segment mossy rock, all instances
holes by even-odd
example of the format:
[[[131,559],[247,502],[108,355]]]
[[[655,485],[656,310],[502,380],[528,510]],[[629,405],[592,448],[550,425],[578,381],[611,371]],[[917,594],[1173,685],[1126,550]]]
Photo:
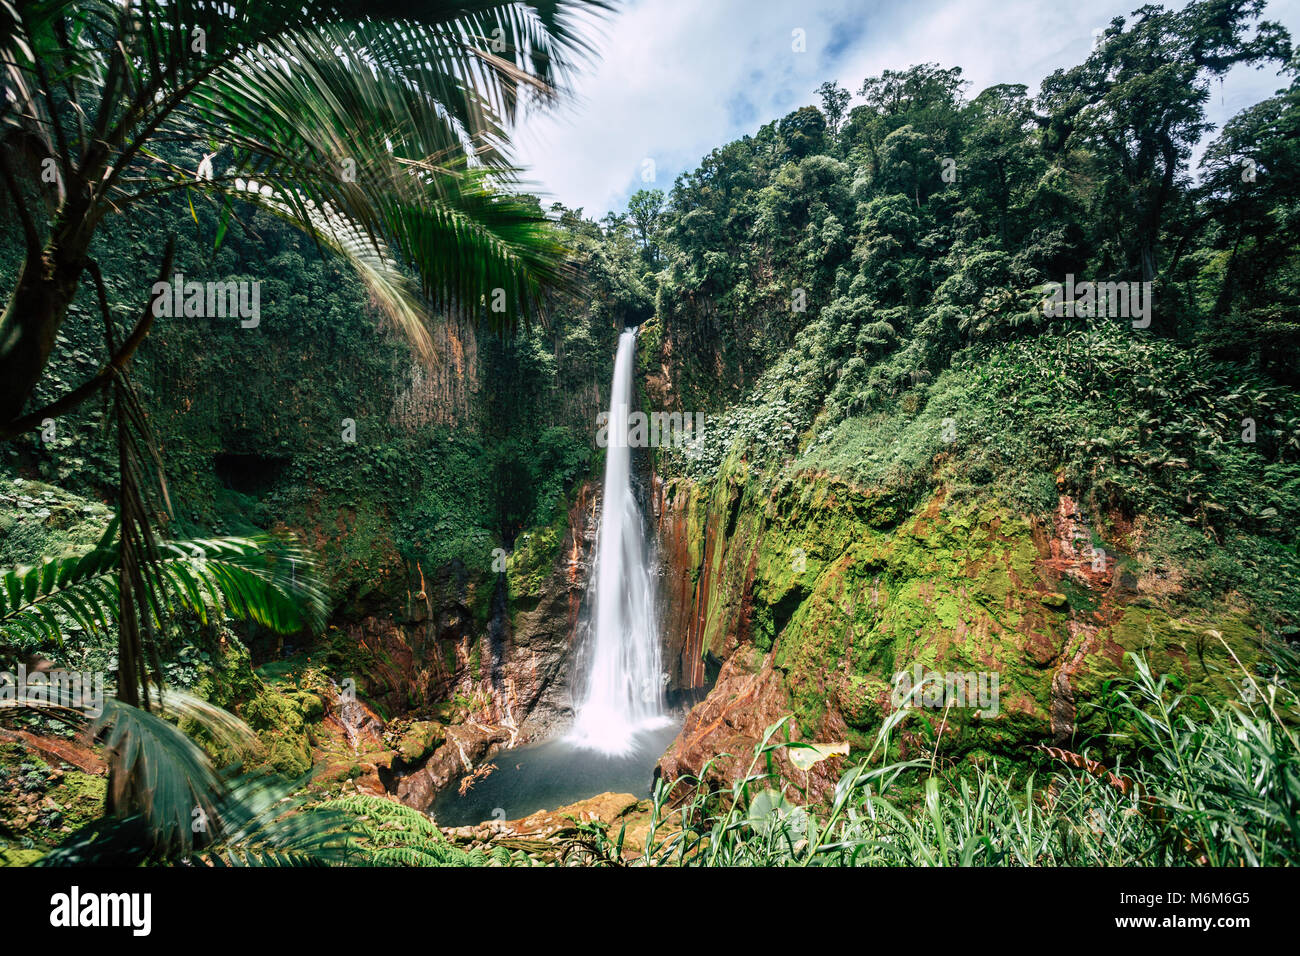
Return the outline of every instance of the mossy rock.
[[[309,723],[317,722],[323,718],[325,713],[325,703],[321,696],[310,691],[299,689],[284,691],[285,696],[294,702],[300,710],[305,721]]]
[[[1034,520],[989,497],[948,499],[942,488],[901,515],[884,516],[877,507],[890,498],[821,472],[798,472],[764,480],[745,463],[728,458],[715,481],[702,488],[677,479],[665,495],[671,509],[703,537],[693,580],[710,588],[703,606],[703,650],[719,657],[773,651],[801,732],[812,739],[828,732],[867,742],[892,709],[892,676],[916,667],[946,675],[983,674],[986,688],[997,678],[997,707],[957,706],[948,714],[942,748],[947,757],[970,752],[1022,756],[1027,745],[1065,734],[1077,741],[1105,732],[1106,682],[1133,672],[1125,653],[1143,652],[1156,672],[1172,674],[1181,688],[1219,700],[1236,696],[1242,678],[1227,647],[1250,669],[1261,654],[1259,637],[1245,612],[1231,609],[1210,617],[1182,619],[1178,613],[1136,603],[1116,605],[1116,598],[1050,571],[1040,528]],[[931,738],[942,714],[923,711],[907,716],[903,729]]]
[[[402,759],[409,764],[417,763],[429,755],[445,741],[445,730],[442,724],[434,721],[415,721],[410,724],[397,743],[396,750]]]
[[[47,851],[39,849],[27,849],[16,847],[10,847],[0,844],[0,866],[32,866],[43,857]]]
[[[297,777],[308,772],[312,764],[310,725],[319,722],[325,714],[325,703],[319,695],[287,681],[264,682],[252,666],[248,649],[231,634],[222,641],[215,659],[191,689],[194,693],[240,717],[257,735],[261,747],[254,754],[240,754],[215,741],[200,727],[190,722],[182,722],[182,728],[206,745],[218,765],[240,763],[249,768]]]
[[[569,531],[568,508],[556,508],[556,513],[550,524],[534,528],[520,535],[515,543],[515,547],[507,559],[507,579],[512,606],[522,602],[526,609],[543,597]]]
[[[87,551],[97,543],[111,518],[112,512],[106,505],[40,482],[0,476],[0,522],[0,566],[31,565],[42,559]]]
[[[308,733],[308,712],[324,713],[318,697],[272,686],[238,708],[237,712],[257,734],[264,750],[260,763],[263,769],[289,776],[299,776],[311,770],[312,755]]]
[[[85,773],[57,761],[53,764],[20,744],[0,743],[0,819],[5,820],[4,833],[16,837],[21,843],[9,843],[0,835],[0,865],[29,865],[76,830],[101,817],[104,809],[106,783],[103,776]]]

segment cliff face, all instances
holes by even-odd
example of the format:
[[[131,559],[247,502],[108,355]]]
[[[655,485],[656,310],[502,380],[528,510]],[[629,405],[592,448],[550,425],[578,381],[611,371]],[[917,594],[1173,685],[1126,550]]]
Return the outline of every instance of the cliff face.
[[[394,689],[407,694],[420,693],[427,702],[452,701],[454,706],[443,709],[453,722],[436,748],[413,764],[396,761],[389,789],[410,806],[426,810],[441,789],[478,768],[499,750],[548,737],[572,719],[573,696],[572,679],[573,645],[582,598],[588,582],[597,500],[591,484],[584,484],[561,521],[523,536],[501,572],[491,583],[493,593],[486,621],[476,622],[470,611],[471,595],[445,604],[431,626],[437,646],[435,673],[415,666],[407,654],[393,676],[424,675],[422,688],[407,684]]]
[[[472,421],[475,401],[481,387],[478,336],[473,327],[462,321],[448,319],[436,324],[432,330],[433,352],[439,358],[434,363],[423,363],[411,357],[403,380],[397,386],[392,400],[391,419],[393,423],[409,431],[436,424],[463,426]]]
[[[1197,692],[1232,693],[1233,652],[1247,668],[1259,657],[1259,635],[1244,613],[1228,608],[1207,619],[1184,608],[1164,580],[1139,577],[1123,541],[1102,542],[1076,504],[1063,494],[1051,523],[994,505],[951,502],[943,488],[915,506],[880,489],[858,488],[829,474],[803,471],[771,484],[734,458],[710,484],[673,479],[662,488],[659,533],[679,572],[673,578],[670,633],[682,634],[673,662],[678,680],[699,681],[709,658],[725,662],[707,698],[695,707],[657,771],[668,779],[697,771],[716,753],[736,754],[713,771],[722,778],[744,773],[763,729],[790,714],[789,734],[804,741],[849,741],[855,753],[868,749],[881,722],[899,705],[894,680],[905,673],[904,692],[916,675],[961,676],[969,694],[933,700],[918,692],[933,731],[909,717],[896,738],[902,756],[914,755],[940,735],[944,760],[1021,753],[1031,743],[1076,744],[1105,729],[1099,705],[1103,683],[1125,671],[1124,652],[1142,651],[1156,672],[1169,673]],[[807,780],[813,794],[833,785],[844,761],[836,756],[817,765]]]
[[[716,530],[705,527],[701,516],[686,510],[697,500],[686,494],[666,499],[667,485],[657,477],[654,482],[653,507],[654,535],[659,554],[660,580],[659,590],[661,635],[664,649],[663,663],[668,674],[670,692],[697,691],[706,685],[708,674],[703,643],[704,612],[713,591],[707,579],[699,580],[701,566],[707,568],[708,562],[703,559],[704,552],[716,545]]]

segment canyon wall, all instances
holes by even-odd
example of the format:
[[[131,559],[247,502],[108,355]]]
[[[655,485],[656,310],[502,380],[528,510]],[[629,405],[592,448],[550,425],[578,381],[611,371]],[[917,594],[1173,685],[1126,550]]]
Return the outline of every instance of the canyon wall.
[[[1261,634],[1244,612],[1228,607],[1208,617],[1184,607],[1166,579],[1137,575],[1124,541],[1102,542],[1079,507],[1063,493],[1051,523],[993,505],[950,501],[944,488],[914,504],[880,489],[860,488],[826,473],[804,471],[773,482],[734,457],[711,484],[672,479],[660,489],[659,539],[681,572],[674,577],[671,631],[680,635],[672,665],[679,680],[701,681],[710,661],[723,662],[708,697],[694,708],[656,771],[668,779],[698,772],[716,753],[733,755],[714,764],[710,776],[727,784],[745,771],[765,728],[786,717],[790,738],[812,742],[849,742],[855,757],[871,750],[879,726],[896,708],[894,675],[932,672],[975,676],[992,701],[971,692],[965,705],[931,707],[902,723],[892,746],[900,758],[937,749],[943,762],[1023,755],[1032,743],[1077,747],[1108,729],[1101,704],[1105,682],[1133,669],[1124,652],[1142,652],[1157,673],[1166,673],[1195,693],[1234,694],[1233,674],[1259,659]],[[833,787],[845,763],[837,756],[797,773],[782,756],[791,780],[804,780],[813,796]]]

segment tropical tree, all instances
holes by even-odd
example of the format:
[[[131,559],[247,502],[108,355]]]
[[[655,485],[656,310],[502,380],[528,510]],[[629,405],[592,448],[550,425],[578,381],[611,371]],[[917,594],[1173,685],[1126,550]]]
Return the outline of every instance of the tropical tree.
[[[1277,23],[1259,20],[1266,0],[1197,0],[1176,11],[1149,4],[1134,12],[1131,22],[1116,16],[1085,62],[1068,70],[1058,70],[1044,80],[1038,103],[1047,114],[1045,144],[1050,153],[1062,153],[1083,145],[1106,158],[1111,171],[1107,179],[1111,215],[1132,227],[1121,232],[1132,236],[1124,251],[1128,260],[1115,265],[1139,273],[1144,282],[1159,277],[1158,249],[1162,224],[1182,193],[1180,180],[1196,143],[1211,128],[1205,116],[1210,79],[1223,76],[1236,65],[1286,61],[1290,54],[1290,34]]]
[[[114,517],[95,546],[84,553],[54,557],[0,574],[0,655],[26,657],[63,646],[68,639],[118,632],[117,700],[110,701],[90,725],[92,735],[103,735],[110,771],[105,809],[116,822],[77,837],[74,845],[90,839],[98,854],[123,839],[142,853],[187,854],[194,848],[190,815],[197,806],[212,823],[212,836],[230,831],[233,822],[271,804],[262,799],[272,782],[230,781],[214,770],[207,755],[153,709],[194,721],[237,750],[255,739],[246,726],[217,707],[163,686],[155,638],[172,615],[186,611],[202,622],[226,616],[252,621],[281,634],[316,628],[322,623],[325,604],[313,559],[292,541],[264,537],[155,541],[148,521],[138,523],[128,538]],[[85,722],[85,716],[67,701],[39,697],[15,703],[55,713],[74,723]],[[259,846],[291,835],[321,837],[320,826],[307,831],[277,828],[277,811],[261,823],[281,836],[261,835]],[[120,514],[135,514],[138,503],[128,481]]]
[[[649,190],[642,189],[635,192],[628,199],[628,217],[634,226],[643,254],[651,264],[657,263],[659,258],[657,235],[664,204],[664,194],[662,190],[653,189]]]
[[[178,610],[190,611],[203,623],[220,614],[251,621],[279,633],[293,633],[322,623],[325,601],[311,557],[292,541],[261,536],[161,541],[155,558],[146,568],[154,601],[150,609],[155,625],[161,625],[168,614]],[[96,546],[82,553],[51,557],[33,565],[10,569],[0,577],[0,632],[12,643],[8,649],[17,653],[39,651],[64,643],[71,629],[88,636],[111,632],[117,624],[121,563],[118,519],[112,519]]]
[[[858,92],[865,102],[849,111],[844,133],[847,145],[861,147],[873,178],[881,172],[885,162],[880,153],[884,140],[893,132],[909,124],[938,149],[948,150],[957,125],[961,100],[968,81],[962,80],[960,67],[942,68],[932,63],[924,63],[900,71],[884,70],[880,76],[866,78]]]
[[[821,84],[815,91],[821,99],[822,109],[826,116],[828,126],[832,135],[837,135],[849,103],[851,99],[851,93],[832,80]]]
[[[546,103],[561,92],[574,55],[585,47],[572,31],[580,8],[605,9],[605,0],[428,0],[400,4],[352,0],[0,0],[0,176],[21,229],[23,262],[0,321],[0,439],[14,436],[110,387],[119,456],[118,516],[96,549],[6,574],[0,634],[21,645],[61,640],[68,627],[118,631],[117,699],[100,725],[110,762],[111,839],[140,824],[159,853],[192,849],[184,817],[194,805],[208,808],[228,826],[265,803],[258,788],[233,789],[218,778],[200,751],[150,711],[166,706],[156,639],[163,619],[179,606],[203,615],[215,607],[287,632],[319,623],[324,605],[307,556],[270,540],[164,541],[155,529],[171,514],[162,465],[127,367],[152,326],[158,287],[170,280],[174,243],[161,239],[157,282],[133,325],[113,316],[92,241],[110,217],[180,192],[218,207],[217,246],[243,206],[257,207],[289,222],[349,261],[378,303],[421,353],[432,349],[425,322],[431,308],[486,318],[504,330],[537,311],[546,292],[568,280],[565,251],[536,203],[513,196],[507,132],[527,101]],[[43,407],[23,414],[53,354],[62,324],[88,276],[102,314],[107,355],[100,372]],[[229,845],[285,847],[284,834],[248,839]]]
[[[1213,222],[1227,256],[1212,318],[1202,332],[1218,354],[1254,362],[1279,379],[1296,382],[1300,363],[1300,320],[1282,303],[1295,266],[1288,266],[1300,237],[1300,211],[1293,200],[1300,190],[1300,59],[1293,58],[1287,70],[1295,77],[1285,90],[1242,111],[1226,123],[1220,136],[1208,147],[1202,161],[1204,213],[1201,221],[1192,222],[1193,230]],[[1180,248],[1188,243],[1190,235],[1180,240]]]
[[[134,328],[117,338],[101,373],[32,414],[22,414],[51,356],[62,323],[87,274],[97,279],[91,241],[109,217],[177,190],[211,199],[222,207],[218,243],[242,201],[284,218],[350,261],[382,308],[423,352],[431,348],[424,320],[429,306],[487,318],[507,327],[537,309],[543,290],[565,280],[562,251],[540,209],[501,191],[515,181],[507,153],[507,130],[526,102],[554,99],[583,43],[573,32],[581,8],[606,9],[606,0],[410,0],[0,0],[0,69],[4,77],[0,174],[23,229],[24,261],[0,322],[0,437],[13,435],[75,406],[111,381],[147,333],[154,314],[147,308]],[[171,263],[163,254],[159,276],[168,280]]]

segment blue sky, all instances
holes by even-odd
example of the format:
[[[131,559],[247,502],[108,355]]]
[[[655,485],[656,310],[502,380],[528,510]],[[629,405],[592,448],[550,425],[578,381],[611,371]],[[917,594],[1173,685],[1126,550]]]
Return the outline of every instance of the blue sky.
[[[1088,54],[1094,31],[1141,5],[1141,0],[796,0],[634,0],[590,29],[597,53],[574,80],[575,98],[554,111],[527,117],[516,137],[516,155],[533,190],[598,218],[610,209],[623,210],[628,194],[647,185],[669,191],[675,177],[715,148],[817,99],[813,89],[830,79],[855,92],[864,77],[922,62],[962,67],[972,95],[995,83],[1020,82],[1032,88],[1054,69],[1075,65]],[[1207,111],[1216,124],[1284,85],[1274,70],[1236,69],[1215,89]],[[1300,39],[1300,0],[1270,0],[1265,16],[1283,24]],[[794,51],[794,30],[805,31],[806,52]],[[653,162],[654,182],[642,181],[647,160]]]

